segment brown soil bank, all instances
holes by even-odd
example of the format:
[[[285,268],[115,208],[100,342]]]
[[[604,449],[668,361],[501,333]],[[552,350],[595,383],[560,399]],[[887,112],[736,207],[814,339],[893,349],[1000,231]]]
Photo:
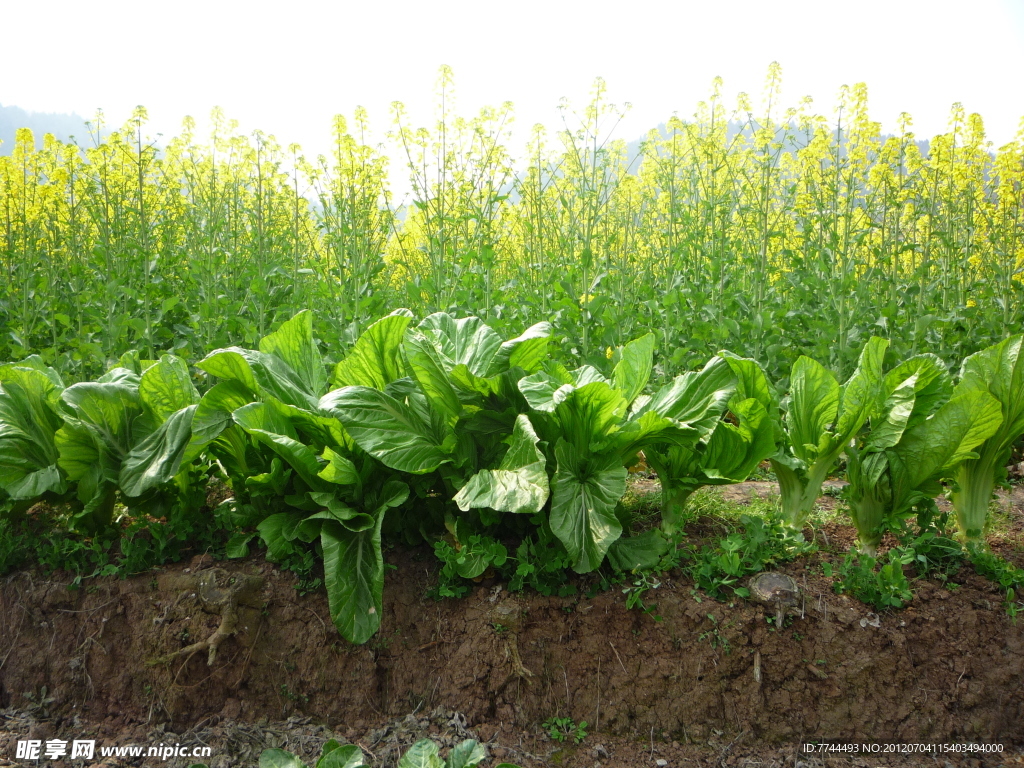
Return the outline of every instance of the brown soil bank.
[[[802,600],[780,631],[772,626],[773,611],[742,601],[729,605],[692,595],[689,583],[667,580],[646,595],[662,619],[627,608],[618,588],[589,599],[512,594],[486,582],[464,600],[436,602],[424,596],[435,566],[425,552],[390,552],[383,627],[372,643],[355,648],[342,641],[330,622],[325,595],[298,596],[291,577],[260,561],[219,565],[250,591],[230,612],[234,633],[224,638],[212,659],[204,644],[225,620],[201,595],[209,564],[200,561],[125,580],[98,580],[85,591],[69,591],[67,583],[20,572],[4,580],[0,594],[0,707],[27,707],[98,723],[157,723],[183,729],[216,717],[253,721],[307,714],[354,736],[385,718],[449,707],[492,735],[530,727],[554,716],[589,722],[589,731],[634,739],[687,742],[731,735],[766,744],[825,738],[911,742],[1000,742],[1008,747],[1024,743],[1024,633],[1007,618],[997,589],[964,568],[955,591],[922,581],[909,608],[877,617],[858,602],[834,594],[812,558],[784,568],[802,586]]]

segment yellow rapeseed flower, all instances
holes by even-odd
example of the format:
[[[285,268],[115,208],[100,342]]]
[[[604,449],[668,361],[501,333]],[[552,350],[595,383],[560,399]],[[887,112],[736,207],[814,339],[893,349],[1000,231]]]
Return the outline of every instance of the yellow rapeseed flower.
[[[605,355],[607,359],[612,359],[614,353],[612,347],[608,346],[605,351]]]

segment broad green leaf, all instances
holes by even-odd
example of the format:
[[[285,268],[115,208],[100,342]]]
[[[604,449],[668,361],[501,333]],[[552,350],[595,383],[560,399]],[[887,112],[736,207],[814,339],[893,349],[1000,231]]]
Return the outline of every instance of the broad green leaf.
[[[604,442],[618,427],[624,417],[627,404],[622,394],[603,381],[598,381],[583,386],[570,393],[568,397],[556,407],[555,414],[561,425],[563,438],[572,443],[579,452],[584,455],[593,450],[600,450]]]
[[[163,355],[157,363],[151,366],[142,374],[139,385],[139,396],[142,404],[157,425],[161,424],[173,413],[199,402],[200,396],[192,382],[187,365],[184,360],[173,355]]]
[[[623,346],[621,358],[613,370],[612,381],[616,389],[620,391],[628,404],[632,402],[643,390],[647,383],[653,367],[653,355],[656,343],[655,336],[652,332],[632,341]]]
[[[111,468],[109,459],[104,461],[105,454],[101,450],[94,432],[76,422],[66,424],[55,433],[55,443],[59,453],[58,466],[66,472],[70,482],[80,482],[88,475],[98,473],[111,482],[115,481],[120,468],[118,462]]]
[[[367,508],[375,514],[383,514],[389,509],[399,507],[408,500],[410,493],[410,487],[404,482],[392,479],[385,482],[381,485],[375,485],[368,489],[364,497],[364,502]]]
[[[84,473],[79,464],[98,462],[106,479],[116,482],[121,462],[128,454],[131,448],[133,423],[142,413],[137,386],[139,381],[136,376],[133,387],[131,380],[117,379],[118,383],[81,383],[73,385],[61,393],[61,406],[66,425],[56,434],[60,457],[57,463],[67,472],[72,480]],[[85,442],[80,438],[82,430],[90,436],[95,455],[88,457],[79,450]],[[76,433],[74,438],[69,437],[72,427]]]
[[[147,491],[171,480],[181,469],[183,458],[191,437],[191,425],[197,406],[191,405],[173,413],[148,437],[132,449],[121,464],[119,476],[119,487],[126,496],[136,497]]]
[[[997,431],[1002,421],[1002,414],[999,402],[987,392],[979,389],[969,389],[955,395],[929,419],[908,430],[894,450],[898,453],[907,469],[909,486],[917,487],[925,481],[951,469],[965,459],[975,457],[974,450]]]
[[[279,749],[266,749],[261,754],[259,761],[259,768],[307,768],[307,766],[296,756],[289,752]]]
[[[412,745],[399,761],[398,768],[445,768],[444,763],[439,756],[439,749],[437,744],[429,739],[421,739]]]
[[[863,451],[883,450],[896,445],[904,434],[913,411],[916,397],[916,374],[899,384],[886,400],[881,409],[880,416],[873,425],[865,441]]]
[[[13,500],[34,499],[48,491],[63,493],[66,489],[64,480],[56,466],[59,454],[55,439],[56,433],[63,423],[56,409],[61,389],[54,382],[54,378],[35,366],[42,363],[32,359],[28,366],[22,363],[0,366],[0,486]]]
[[[551,412],[574,390],[587,384],[607,381],[594,367],[587,365],[570,372],[559,364],[553,363],[546,366],[544,370],[520,379],[517,386],[531,408],[538,411]]]
[[[373,527],[359,532],[350,531],[340,523],[325,521],[321,533],[325,578],[332,620],[344,638],[355,644],[362,644],[369,640],[379,627],[383,608],[382,599],[384,572],[380,533],[383,515],[379,514]]]
[[[545,457],[537,446],[539,440],[527,416],[521,413],[516,420],[509,448],[497,470],[484,469],[473,475],[453,499],[463,512],[473,508],[489,508],[497,511],[517,513],[535,513],[540,511],[546,502],[549,491]]]
[[[857,368],[854,373],[842,388],[836,431],[839,441],[845,443],[855,435],[885,396],[882,369],[885,352],[889,344],[888,340],[873,336],[862,349]]]
[[[498,395],[502,388],[502,378],[498,376],[487,378],[479,377],[472,373],[466,365],[460,364],[453,367],[449,375],[451,382],[465,392],[475,393],[487,397]]]
[[[258,386],[252,370],[251,362],[258,353],[236,347],[214,350],[196,364],[198,368],[225,381],[231,381],[236,382],[253,394],[258,393]]]
[[[201,398],[193,417],[192,426],[192,437],[183,459],[183,463],[189,463],[201,454],[208,445],[222,436],[227,430],[236,429],[232,415],[234,411],[252,402],[253,394],[245,386],[234,380],[225,380],[215,385]]]
[[[996,483],[1003,481],[1014,443],[1024,431],[1024,357],[1021,353],[1024,336],[1014,336],[968,357],[962,365],[958,390],[965,391],[973,390],[986,391],[1000,402],[1002,419],[998,431],[977,448],[978,458],[965,460],[960,466],[956,475],[957,484],[952,499],[960,529],[970,542],[982,539],[990,501]]]
[[[719,423],[708,442],[706,450],[700,455],[701,470],[708,484],[725,484],[745,481],[758,465],[776,452],[775,428],[762,403],[752,398],[733,404],[732,410],[740,423],[736,425],[723,421]]]
[[[761,365],[752,359],[740,357],[728,351],[719,351],[718,356],[725,360],[736,378],[736,386],[733,397],[740,401],[752,398],[761,403],[769,417],[774,420],[778,418],[778,396],[776,390],[769,381]]]
[[[815,360],[802,355],[793,366],[791,374],[790,400],[787,422],[790,444],[795,455],[810,463],[826,448],[830,441],[829,427],[836,421],[840,396],[840,387],[834,375]]]
[[[116,367],[124,368],[140,376],[151,366],[156,364],[157,360],[143,359],[137,350],[129,350],[121,355]]]
[[[296,537],[297,530],[304,521],[304,517],[300,514],[293,512],[283,512],[269,515],[256,526],[261,538],[268,550],[267,557],[273,562],[281,562],[296,550],[293,542]]]
[[[448,364],[438,350],[424,334],[417,329],[411,329],[406,332],[403,349],[407,363],[425,396],[433,408],[442,416],[449,427],[453,427],[461,414],[462,405],[449,377],[449,372],[453,366]]]
[[[654,569],[659,563],[662,556],[668,552],[671,545],[658,528],[652,528],[638,535],[624,538],[617,539],[609,549],[607,555],[609,563],[615,571],[626,572]]]
[[[851,517],[858,532],[858,547],[862,553],[874,557],[882,535],[880,527],[887,515],[900,512],[913,503],[912,488],[907,484],[902,462],[893,450],[862,454],[851,448],[848,452],[847,477],[850,483],[846,490]],[[894,477],[903,490],[894,492]]]
[[[255,535],[251,532],[237,531],[232,534],[225,547],[225,554],[227,558],[231,559],[244,558],[249,556],[249,543]]]
[[[577,389],[596,382],[609,383],[607,379],[595,368],[589,365],[585,365],[575,369],[569,373],[573,384]]]
[[[979,389],[987,391],[998,400],[1001,406],[1002,421],[998,430],[986,444],[983,450],[995,455],[994,463],[1001,467],[1005,465],[1014,442],[1024,431],[1024,355],[1022,351],[1024,336],[1014,336],[966,358],[962,366],[960,390]]]
[[[483,746],[476,741],[471,739],[467,739],[452,748],[445,762],[445,768],[472,768],[480,764],[486,757],[486,752]]]
[[[120,384],[137,390],[140,380],[140,375],[131,370],[117,366],[112,368],[98,378],[94,383],[101,384]]]
[[[400,309],[372,324],[362,333],[350,352],[335,368],[332,384],[334,388],[349,386],[364,386],[380,390],[392,382],[404,377],[406,373],[401,351],[402,340],[412,318],[412,313],[405,309]]]
[[[502,345],[500,336],[477,317],[468,317],[456,320],[446,313],[435,313],[426,318],[416,327],[439,353],[445,371],[449,372],[454,365],[465,364],[473,374],[483,377],[488,376],[491,363]]]
[[[341,745],[328,752],[326,744],[323,753],[315,768],[365,768],[365,758],[360,748],[353,744]]]
[[[679,445],[694,446],[702,435],[701,431],[686,424],[682,425],[653,411],[645,411],[638,417],[631,418],[609,437],[608,446],[619,454],[625,464],[641,450],[647,451],[652,445]]]
[[[316,411],[284,404],[272,397],[267,397],[266,401],[275,403],[285,413],[304,442],[325,446],[332,445],[349,450],[355,447],[338,418],[321,413],[318,405],[313,406]]]
[[[340,523],[349,531],[357,533],[371,529],[376,525],[376,516],[363,512],[359,512],[345,504],[331,494],[327,493],[310,493],[309,496],[317,503],[327,507],[327,509],[306,517],[300,527],[303,534],[303,540],[312,541],[315,533],[319,533],[322,528],[322,521],[328,520]]]
[[[355,485],[358,481],[358,473],[352,461],[331,449],[326,447],[321,457],[329,463],[319,472],[319,477],[329,482],[342,485]]]
[[[307,392],[318,396],[326,390],[327,377],[323,362],[312,335],[312,313],[308,310],[303,310],[281,325],[279,329],[261,339],[259,346],[261,352],[274,355],[284,361],[303,383]]]
[[[454,444],[454,436],[446,443],[406,405],[384,393],[367,387],[349,386],[329,393],[320,400],[320,407],[340,420],[354,441],[365,451],[393,469],[418,474],[433,471],[450,460],[449,453]]]
[[[274,354],[233,347],[214,351],[197,363],[197,367],[221,379],[235,381],[248,390],[265,398],[272,397],[287,405],[310,411],[315,411],[319,390],[311,389],[308,383],[281,358]]]
[[[528,374],[538,372],[547,356],[547,348],[551,333],[551,323],[541,322],[530,327],[519,336],[501,344],[491,361],[485,375],[489,378],[516,367],[520,368]]]
[[[547,371],[542,371],[521,379],[518,384],[521,393],[533,410],[544,412],[553,412],[556,406],[566,398],[575,388],[573,384],[562,380]]]
[[[887,394],[894,391],[901,383],[913,378],[915,390],[914,408],[907,424],[908,429],[923,421],[937,411],[937,409],[949,400],[953,390],[951,377],[941,359],[931,354],[922,354],[911,358],[895,368],[886,375],[884,383]]]
[[[38,498],[48,492],[62,494],[67,491],[67,482],[56,463],[43,468],[27,471],[11,480],[13,472],[0,477],[0,486],[12,500],[29,500]],[[4,454],[4,448],[0,444],[0,470],[16,466],[15,457]]]
[[[504,546],[490,537],[476,535],[469,538],[468,542],[464,542],[456,563],[456,572],[462,577],[468,579],[475,579],[486,571],[489,566],[501,567],[507,560],[507,551]]]
[[[581,573],[589,572],[599,567],[609,547],[621,534],[621,526],[615,514],[615,506],[625,491],[627,472],[616,455],[594,456],[584,459],[569,442],[560,439],[555,448],[557,468],[552,487],[552,503],[550,515],[551,530],[563,544],[572,559],[574,570]]]
[[[298,436],[288,418],[273,401],[265,403],[251,403],[236,410],[233,414],[234,421],[251,436],[271,449],[294,469],[305,483],[316,490],[325,487],[325,482],[318,477],[322,468],[313,449],[299,441]]]
[[[8,372],[20,368],[26,368],[35,370],[44,374],[58,391],[64,390],[65,386],[58,372],[50,366],[49,367],[39,355],[32,355],[20,361],[12,363],[7,363],[0,365],[0,383],[8,379]]]
[[[711,359],[700,372],[689,372],[677,377],[670,383],[662,388],[635,414],[639,416],[648,411],[653,411],[682,425],[693,427],[703,436],[710,434],[726,409],[735,391],[736,379],[727,361],[719,357]]]

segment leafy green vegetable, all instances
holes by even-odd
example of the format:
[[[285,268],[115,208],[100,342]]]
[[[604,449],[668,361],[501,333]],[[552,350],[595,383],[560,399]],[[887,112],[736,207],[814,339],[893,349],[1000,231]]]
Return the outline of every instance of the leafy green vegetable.
[[[703,425],[714,424],[710,432],[703,432],[697,442],[691,445],[679,444],[648,448],[645,452],[648,461],[658,474],[662,487],[662,529],[670,535],[679,529],[686,500],[700,487],[741,482],[765,459],[775,453],[779,429],[777,396],[757,362],[722,352],[705,376],[717,383],[718,389],[705,397],[710,413],[718,412],[724,398],[729,397],[726,409],[733,421],[701,419]],[[732,378],[725,377],[726,371],[731,371]]]
[[[960,465],[954,476],[956,483],[952,496],[953,506],[956,512],[959,529],[967,541],[976,543],[982,540],[990,501],[996,484],[1005,481],[1007,464],[1015,441],[1024,433],[1024,356],[1021,352],[1024,344],[1024,336],[1017,335],[970,356],[964,360],[960,375],[960,388],[985,391],[998,401],[1001,409],[1001,422],[997,431],[977,447],[977,457],[966,458]]]
[[[848,448],[848,478],[850,483],[846,491],[862,554],[875,557],[884,524],[908,513],[915,505],[928,502],[941,491],[940,479],[948,476],[966,459],[977,455],[973,451],[997,431],[1002,420],[999,402],[984,390],[958,388],[951,399],[926,418],[902,433],[897,443],[889,447],[890,437],[880,445],[869,434],[862,449]],[[887,418],[883,423],[887,430],[893,420]],[[934,408],[934,400],[925,407]]]
[[[540,511],[548,500],[549,488],[545,456],[538,446],[539,440],[527,415],[522,414],[517,417],[508,450],[497,469],[484,469],[472,476],[453,499],[463,512],[473,508],[487,508],[502,512],[523,513],[535,513]]]
[[[58,465],[59,454],[55,437],[63,422],[58,412],[58,401],[64,387],[57,373],[44,365],[38,357],[32,357],[24,361],[0,366],[0,487],[11,499],[32,502],[48,493],[63,494],[67,489],[66,477]]]
[[[888,340],[872,337],[862,350],[857,369],[841,388],[833,374],[811,358],[804,356],[798,358],[791,372],[788,405],[784,426],[786,445],[770,459],[779,482],[783,514],[788,524],[795,528],[801,528],[813,509],[823,482],[837,462],[844,449],[872,414],[880,408],[885,396],[882,367]]]
[[[651,371],[653,340],[646,336],[627,346],[611,382],[587,365],[571,373],[557,364],[519,381],[519,387],[534,412],[530,415],[539,435],[553,447],[555,471],[552,480],[551,529],[571,556],[574,569],[582,573],[596,568],[623,531],[614,509],[625,488],[626,467],[635,464],[640,450],[652,456],[664,456],[673,447],[692,448],[713,432],[735,390],[735,376],[726,360],[717,357],[701,371],[681,375],[650,397],[637,395]],[[671,488],[674,477],[667,463],[660,464],[664,483]],[[678,517],[669,512],[662,525],[670,533],[678,523]]]

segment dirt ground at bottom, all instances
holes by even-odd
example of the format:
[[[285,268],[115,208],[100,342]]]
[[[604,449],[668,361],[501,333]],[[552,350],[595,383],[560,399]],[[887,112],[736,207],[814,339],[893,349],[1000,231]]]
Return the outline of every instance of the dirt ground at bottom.
[[[464,599],[436,602],[427,596],[438,565],[426,549],[389,551],[382,629],[368,645],[353,647],[340,639],[330,621],[325,594],[298,594],[293,577],[258,559],[215,564],[204,558],[123,580],[95,579],[85,590],[69,591],[69,578],[17,572],[0,583],[0,708],[0,768],[27,763],[14,758],[18,739],[97,738],[108,744],[208,744],[212,768],[256,766],[261,749],[277,745],[302,754],[310,766],[327,737],[359,743],[376,766],[395,766],[400,748],[431,735],[447,746],[469,736],[488,744],[491,766],[502,759],[523,766],[794,766],[1024,766],[1024,631],[1007,617],[999,590],[966,566],[951,579],[955,589],[925,579],[915,583],[915,599],[904,609],[878,615],[856,600],[835,594],[820,565],[838,555],[820,552],[781,567],[801,585],[801,600],[778,628],[771,610],[745,601],[719,602],[698,593],[681,574],[670,574],[643,597],[651,611],[628,610],[621,587],[587,596],[585,579],[574,597],[510,593],[496,581],[484,581]],[[174,655],[211,636],[223,618],[202,601],[200,583],[218,568],[230,580],[251,582],[259,588],[238,609],[235,629],[210,662],[207,650]],[[809,755],[799,745],[815,739],[931,745],[1001,744],[1002,754]],[[193,761],[141,757],[89,761],[43,760],[36,765],[187,766]],[[541,724],[552,717],[588,723],[582,743],[552,741]],[[849,532],[838,522],[816,532],[836,542]],[[1011,528],[1023,528],[1021,509],[1011,504]]]
[[[0,710],[0,768],[28,765],[62,765],[59,761],[32,762],[9,760],[18,739],[95,739],[99,746],[210,746],[210,757],[195,758],[214,768],[249,768],[257,765],[263,749],[283,748],[300,757],[308,766],[314,766],[323,744],[329,739],[358,744],[373,767],[396,766],[400,755],[419,738],[430,738],[440,745],[442,755],[466,737],[482,741],[489,757],[482,765],[491,766],[503,761],[529,768],[556,766],[599,768],[659,768],[663,767],[726,768],[914,768],[921,765],[942,768],[982,768],[1024,765],[1024,749],[1004,746],[1001,752],[975,756],[960,754],[889,754],[855,755],[808,753],[802,744],[767,745],[758,743],[741,734],[731,738],[713,732],[705,743],[647,741],[608,734],[589,734],[581,744],[560,744],[533,729],[498,729],[470,726],[462,714],[439,707],[429,713],[417,712],[387,721],[381,720],[366,724],[366,732],[353,738],[345,736],[353,729],[332,729],[306,716],[292,716],[286,720],[249,722],[213,717],[177,734],[164,724],[115,725],[90,723],[77,718],[42,720],[23,710]],[[101,768],[130,768],[161,765],[170,768],[187,768],[195,761],[181,758],[97,757],[95,762],[74,761],[73,765],[89,765]]]

